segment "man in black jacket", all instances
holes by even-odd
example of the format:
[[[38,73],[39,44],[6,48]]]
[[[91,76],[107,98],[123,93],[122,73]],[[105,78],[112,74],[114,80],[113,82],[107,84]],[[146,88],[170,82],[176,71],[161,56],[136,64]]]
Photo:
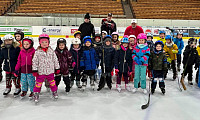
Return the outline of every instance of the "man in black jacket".
[[[105,31],[109,34],[107,35],[110,35],[114,32],[116,32],[116,24],[112,19],[112,13],[109,13],[107,18],[102,19],[101,25],[102,23],[101,27],[101,31]]]
[[[94,26],[91,22],[90,20],[90,16],[89,13],[86,13],[85,17],[84,18],[84,23],[82,23],[79,27],[78,31],[81,31],[81,40],[82,44],[84,41],[82,41],[85,36],[91,36],[92,34],[92,37],[95,37],[95,31]]]

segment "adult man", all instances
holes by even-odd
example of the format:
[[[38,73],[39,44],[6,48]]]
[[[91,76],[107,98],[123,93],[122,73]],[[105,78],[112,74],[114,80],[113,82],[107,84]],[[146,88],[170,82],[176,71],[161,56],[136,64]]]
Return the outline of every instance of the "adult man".
[[[102,23],[101,27],[101,31],[105,31],[109,34],[107,35],[110,35],[114,32],[116,32],[116,24],[112,19],[112,13],[109,13],[107,18],[102,19],[101,25]]]
[[[138,25],[137,26],[137,21],[138,20],[134,19],[131,21],[131,25],[126,28],[124,35],[129,35],[127,36],[134,35],[136,36],[137,39],[138,34],[143,33],[144,33],[143,29]]]
[[[95,31],[94,26],[91,22],[90,20],[90,16],[89,13],[86,13],[85,17],[84,18],[84,23],[81,24],[78,30],[79,31],[81,32],[81,40],[86,36],[91,36],[91,34],[93,38],[95,35]]]

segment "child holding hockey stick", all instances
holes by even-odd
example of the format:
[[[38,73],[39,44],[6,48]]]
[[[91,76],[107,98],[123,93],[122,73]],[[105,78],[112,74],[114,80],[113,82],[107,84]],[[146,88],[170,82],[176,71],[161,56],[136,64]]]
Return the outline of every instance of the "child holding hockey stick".
[[[131,73],[132,71],[132,64],[131,51],[128,46],[129,45],[129,41],[127,37],[123,37],[121,41],[121,45],[119,50],[116,51],[115,58],[115,70],[117,74],[118,72],[117,81],[116,87],[119,93],[121,90],[121,83],[122,75],[123,75],[125,83],[125,88],[127,91],[131,91],[131,86],[127,83],[129,83],[128,78],[129,75],[133,73]]]
[[[167,58],[165,54],[164,52],[163,54],[163,49],[164,45],[162,41],[156,41],[155,43],[155,47],[153,51],[151,51],[150,58],[149,57],[149,62],[148,69],[152,71],[153,77],[153,79],[151,85],[151,93],[153,94],[155,91],[157,83],[158,80],[159,82],[159,86],[163,94],[165,94],[165,87],[164,78],[164,74],[167,69]]]

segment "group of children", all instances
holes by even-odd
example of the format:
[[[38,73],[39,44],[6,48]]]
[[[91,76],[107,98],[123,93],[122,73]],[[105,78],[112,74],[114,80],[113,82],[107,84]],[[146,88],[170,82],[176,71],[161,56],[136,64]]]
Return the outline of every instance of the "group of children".
[[[178,33],[176,38],[174,38],[169,35],[165,35],[165,31],[160,31],[160,39],[153,44],[153,35],[149,33],[148,34],[140,33],[137,37],[133,35],[127,36],[125,35],[120,41],[118,32],[113,32],[110,37],[104,30],[101,34],[96,34],[94,38],[86,35],[83,39],[83,45],[80,40],[81,32],[79,31],[75,32],[70,49],[66,47],[67,41],[63,38],[59,38],[57,41],[57,48],[54,50],[49,46],[50,42],[50,37],[46,34],[41,34],[39,37],[39,47],[35,50],[33,46],[34,42],[31,37],[24,37],[23,32],[18,31],[14,34],[15,38],[9,34],[4,36],[1,47],[0,62],[1,66],[3,63],[3,69],[6,73],[6,89],[2,95],[7,95],[10,93],[13,81],[16,88],[14,95],[16,96],[21,93],[21,98],[25,97],[29,87],[31,92],[29,97],[34,99],[35,103],[39,101],[39,94],[41,90],[42,84],[44,81],[48,81],[50,87],[54,98],[58,98],[57,90],[61,80],[61,76],[66,86],[64,90],[68,93],[74,84],[74,80],[76,80],[76,85],[80,90],[85,90],[89,76],[90,81],[90,85],[94,91],[95,87],[95,81],[100,80],[97,91],[100,91],[107,84],[108,88],[112,89],[112,84],[116,79],[116,88],[120,93],[121,89],[121,81],[125,80],[125,89],[128,91],[136,92],[140,86],[144,93],[147,94],[146,85],[146,73],[151,80],[152,78],[151,87],[151,94],[155,92],[157,81],[159,81],[159,86],[163,94],[165,94],[165,85],[164,81],[167,77],[168,70],[172,69],[173,73],[173,80],[177,79],[177,69],[180,71],[182,49],[184,48],[184,43],[182,39],[183,35],[182,33]],[[188,74],[188,81],[191,86],[192,84],[192,68],[195,63],[195,68],[199,67],[200,46],[196,47],[197,40],[194,38],[190,38],[183,54],[184,55],[183,64],[183,73],[185,77]],[[130,81],[134,81],[134,87],[130,86]],[[176,59],[177,61],[177,67],[176,64]],[[2,80],[2,73],[1,78]]]

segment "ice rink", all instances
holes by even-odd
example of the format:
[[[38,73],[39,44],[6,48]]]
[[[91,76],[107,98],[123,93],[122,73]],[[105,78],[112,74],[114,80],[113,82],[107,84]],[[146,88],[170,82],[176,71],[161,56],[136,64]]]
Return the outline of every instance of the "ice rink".
[[[13,85],[11,93],[8,96],[4,98],[3,93],[6,85],[5,80],[5,73],[3,80],[0,84],[0,120],[200,120],[200,87],[199,89],[195,83],[193,86],[188,86],[187,79],[186,76],[185,83],[188,90],[180,92],[178,86],[178,81],[172,81],[172,71],[169,71],[167,79],[165,80],[166,88],[166,93],[164,96],[161,92],[158,86],[157,87],[155,94],[151,96],[150,106],[145,110],[141,110],[141,105],[146,104],[148,97],[148,95],[143,94],[141,90],[135,93],[128,92],[124,88],[124,83],[122,86],[123,89],[121,93],[117,92],[115,83],[113,85],[113,89],[109,91],[107,87],[99,92],[97,91],[93,91],[88,84],[85,92],[78,90],[75,85],[73,87],[68,95],[64,92],[64,84],[62,81],[58,89],[59,99],[55,102],[51,97],[51,93],[46,91],[46,89],[43,85],[42,91],[40,97],[40,101],[37,106],[33,101],[29,101],[28,96],[25,99],[21,100],[20,97],[16,98],[13,97],[14,88],[15,89]],[[56,38],[51,39],[51,45],[55,48],[56,46]],[[35,49],[38,45],[38,41],[35,37]],[[147,90],[148,88],[149,78],[147,78]],[[195,76],[196,70],[192,75]],[[195,77],[193,77],[193,82],[194,84]],[[70,42],[68,42],[68,47],[70,46]],[[185,41],[185,46],[187,43]],[[95,87],[97,88],[97,83]],[[180,72],[179,77],[180,79]]]

